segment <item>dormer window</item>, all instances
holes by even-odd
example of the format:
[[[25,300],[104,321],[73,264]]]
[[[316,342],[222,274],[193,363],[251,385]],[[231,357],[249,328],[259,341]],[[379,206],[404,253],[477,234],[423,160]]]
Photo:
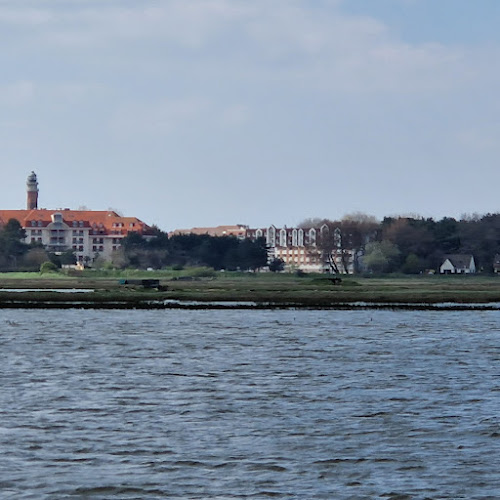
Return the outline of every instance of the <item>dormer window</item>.
[[[57,212],[55,213],[53,213],[51,217],[53,223],[57,223],[61,224],[63,222],[63,218],[61,213]]]

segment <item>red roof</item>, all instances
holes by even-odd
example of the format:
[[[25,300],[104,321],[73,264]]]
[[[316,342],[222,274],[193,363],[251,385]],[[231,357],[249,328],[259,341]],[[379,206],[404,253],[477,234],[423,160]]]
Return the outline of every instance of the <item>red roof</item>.
[[[35,227],[32,222],[40,223],[43,228],[52,222],[52,214],[57,213],[62,214],[63,221],[70,227],[81,227],[72,224],[82,222],[83,227],[91,227],[98,228],[105,231],[105,233],[126,234],[129,232],[148,233],[152,230],[150,227],[139,219],[134,217],[123,217],[112,211],[72,210],[65,209],[61,210],[33,209],[35,210],[0,210],[0,226],[5,225],[9,219],[17,219],[24,228]]]

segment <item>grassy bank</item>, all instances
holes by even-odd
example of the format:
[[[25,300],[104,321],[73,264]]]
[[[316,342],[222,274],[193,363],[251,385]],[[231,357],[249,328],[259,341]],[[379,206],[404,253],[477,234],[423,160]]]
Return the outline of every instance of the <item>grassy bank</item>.
[[[0,307],[20,307],[24,305],[39,307],[83,303],[99,306],[142,307],[153,307],[152,302],[173,301],[223,302],[251,302],[263,305],[302,307],[335,307],[340,305],[364,302],[375,304],[412,304],[463,303],[480,304],[500,301],[500,276],[429,276],[366,278],[362,277],[344,277],[341,284],[333,284],[327,276],[319,275],[296,276],[291,274],[215,273],[206,269],[188,269],[180,271],[169,270],[156,272],[134,271],[101,273],[88,271],[79,275],[70,276],[59,273],[41,275],[37,273],[10,273],[0,274]],[[123,287],[118,281],[125,278],[159,278],[164,291],[146,290],[139,287]],[[69,294],[49,291],[49,289],[90,289],[94,292]],[[17,288],[46,290],[18,293],[5,290]]]

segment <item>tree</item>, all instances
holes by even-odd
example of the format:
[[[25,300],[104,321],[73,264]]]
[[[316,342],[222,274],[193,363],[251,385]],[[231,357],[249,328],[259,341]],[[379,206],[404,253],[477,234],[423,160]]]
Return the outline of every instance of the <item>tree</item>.
[[[43,248],[39,247],[30,248],[23,258],[23,268],[29,271],[36,271],[40,270],[40,266],[45,262],[49,260],[47,252]]]
[[[408,264],[405,260],[411,255],[416,256],[420,263],[419,266],[425,268],[430,257],[435,249],[435,245],[432,230],[434,223],[431,219],[400,217],[398,218],[384,219],[382,234],[382,239],[389,241],[398,247],[400,251],[399,262],[393,264],[404,272],[408,272]],[[415,260],[412,258],[409,260],[415,264]]]
[[[304,228],[319,227],[326,222],[327,222],[327,219],[315,217],[311,218],[307,218],[300,222],[298,225],[299,228]]]
[[[406,258],[404,263],[401,269],[405,274],[417,274],[421,272],[425,269],[425,265],[417,255],[410,253]]]
[[[390,271],[392,265],[399,255],[399,250],[395,245],[388,241],[385,240],[381,242],[372,242],[367,244],[365,254],[363,259],[363,263],[367,270],[376,273],[382,273]]]
[[[145,269],[150,267],[159,269],[165,266],[168,262],[169,246],[168,236],[157,228],[153,228],[153,235],[150,239],[145,237],[136,232],[130,232],[122,241],[122,254],[116,256],[117,262],[120,262],[120,267],[127,264],[136,267]]]
[[[58,270],[58,268],[53,262],[49,261],[45,261],[47,262],[43,262],[40,267],[40,273],[42,274],[50,272],[57,272]]]
[[[21,240],[26,239],[26,233],[17,219],[10,219],[0,232],[0,263],[4,269],[17,269],[18,259],[28,252],[29,246]]]
[[[247,239],[241,240],[239,246],[238,251],[240,262],[240,268],[245,269],[250,269],[254,271],[267,265],[268,253],[265,238],[259,238],[254,241]]]
[[[280,272],[284,270],[285,266],[285,262],[280,258],[274,258],[269,264],[269,270],[272,272]]]
[[[61,265],[72,265],[76,264],[77,261],[75,253],[71,250],[66,250],[68,251],[64,252],[60,255],[60,259]]]
[[[376,238],[379,228],[379,224],[375,217],[358,212],[353,214],[347,215],[340,221],[324,221],[329,230],[321,232],[318,245],[322,252],[324,261],[329,263],[332,270],[335,274],[340,273],[347,273],[352,266],[355,273],[358,269],[359,265],[357,259],[358,254],[362,252],[366,244]],[[340,259],[340,264],[337,264],[336,259]]]

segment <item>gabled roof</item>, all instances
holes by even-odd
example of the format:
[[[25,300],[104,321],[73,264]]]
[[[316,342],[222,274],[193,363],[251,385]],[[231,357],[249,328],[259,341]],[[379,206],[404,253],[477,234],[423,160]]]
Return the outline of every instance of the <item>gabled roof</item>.
[[[450,255],[445,255],[444,258],[445,260],[449,260],[454,267],[457,268],[461,269],[465,268],[469,268],[471,261],[473,258],[473,256],[469,254],[454,254]]]

